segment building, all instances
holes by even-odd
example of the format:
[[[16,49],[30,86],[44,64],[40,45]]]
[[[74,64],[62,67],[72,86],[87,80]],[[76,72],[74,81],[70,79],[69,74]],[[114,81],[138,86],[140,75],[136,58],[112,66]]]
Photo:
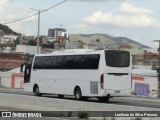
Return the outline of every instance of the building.
[[[48,37],[55,37],[55,29],[48,29]]]
[[[57,28],[53,29],[51,28],[49,29],[48,30],[48,36],[47,41],[53,42],[54,41],[58,40],[60,36],[61,37],[64,37],[65,40],[68,39],[68,34],[66,29],[61,28]]]
[[[48,37],[55,37],[55,38],[59,36],[64,36],[64,34],[68,31],[66,29],[62,28],[54,28],[56,29],[51,28],[49,29],[48,30]]]
[[[0,44],[5,44],[11,42],[11,43],[16,40],[18,36],[10,34],[7,34],[1,30],[0,31]]]
[[[4,35],[4,43],[6,43],[11,42],[11,43],[15,41],[16,40],[18,36],[10,34],[11,35]]]

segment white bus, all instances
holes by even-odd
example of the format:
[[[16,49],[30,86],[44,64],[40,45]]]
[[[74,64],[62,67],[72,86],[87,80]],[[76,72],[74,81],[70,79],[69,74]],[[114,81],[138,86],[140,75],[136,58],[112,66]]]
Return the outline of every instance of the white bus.
[[[131,96],[131,78],[132,62],[130,53],[126,51],[110,50],[102,50],[96,51],[81,49],[83,50],[67,50],[54,52],[51,54],[37,54],[30,57],[27,61],[25,66],[24,77],[24,91],[34,92],[36,96],[40,96],[43,94],[57,94],[61,99],[66,95],[74,95],[77,100],[82,100],[86,99],[90,97],[96,97],[99,101],[104,102],[109,100],[109,98],[117,96]]]

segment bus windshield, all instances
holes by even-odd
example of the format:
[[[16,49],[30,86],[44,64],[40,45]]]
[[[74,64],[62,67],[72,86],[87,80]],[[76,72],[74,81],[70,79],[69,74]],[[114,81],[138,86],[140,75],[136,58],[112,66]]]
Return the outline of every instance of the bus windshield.
[[[33,57],[35,56],[31,55],[27,60],[26,64],[31,66],[33,61]]]
[[[127,51],[120,51],[112,50],[109,50],[105,51],[105,53],[106,65],[110,67],[129,67],[130,65],[130,53]]]

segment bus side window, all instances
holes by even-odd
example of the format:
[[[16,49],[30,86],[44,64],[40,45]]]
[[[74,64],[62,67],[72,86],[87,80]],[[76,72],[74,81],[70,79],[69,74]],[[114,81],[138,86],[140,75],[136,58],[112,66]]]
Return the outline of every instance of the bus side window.
[[[42,61],[41,57],[35,57],[35,59],[33,69],[42,69]]]
[[[66,56],[66,59],[64,65],[66,70],[67,69],[75,69],[75,56],[69,55],[71,56]]]
[[[98,69],[99,63],[100,55],[88,55],[87,60],[87,68],[90,69]]]
[[[42,69],[52,69],[52,57],[50,56],[45,56],[42,60]]]
[[[63,69],[64,67],[65,56],[54,56],[53,59],[52,69]]]
[[[75,69],[87,69],[87,55],[78,55],[76,56],[75,65]]]

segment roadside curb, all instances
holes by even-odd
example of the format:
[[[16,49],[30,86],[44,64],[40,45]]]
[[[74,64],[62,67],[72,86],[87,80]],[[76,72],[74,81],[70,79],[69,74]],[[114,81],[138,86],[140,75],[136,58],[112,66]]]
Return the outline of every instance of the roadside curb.
[[[143,97],[114,97],[120,99],[131,100],[145,102],[151,102],[160,103],[160,98],[149,98],[145,97],[147,98]]]
[[[0,87],[0,92],[1,90],[5,91],[3,90],[12,91],[24,91],[24,89],[16,88],[12,89],[12,88]]]

